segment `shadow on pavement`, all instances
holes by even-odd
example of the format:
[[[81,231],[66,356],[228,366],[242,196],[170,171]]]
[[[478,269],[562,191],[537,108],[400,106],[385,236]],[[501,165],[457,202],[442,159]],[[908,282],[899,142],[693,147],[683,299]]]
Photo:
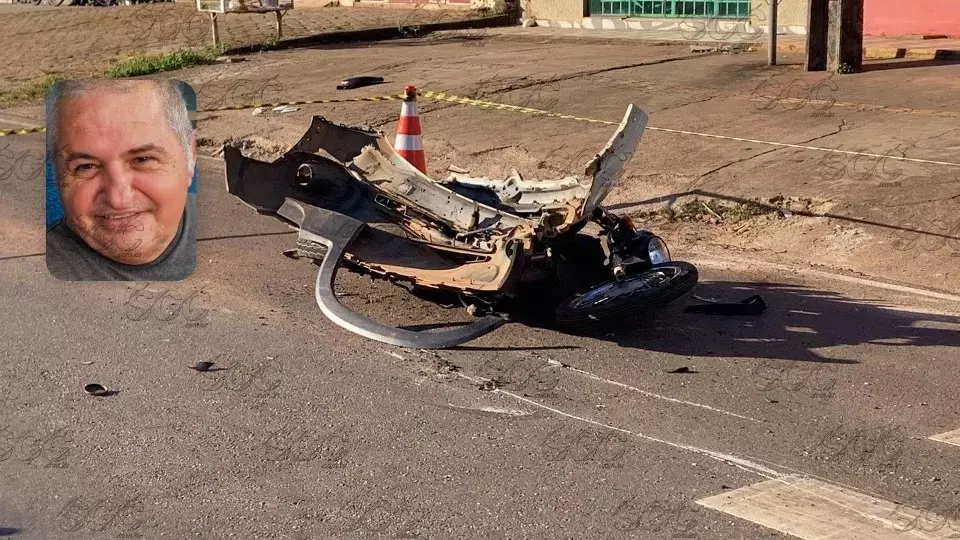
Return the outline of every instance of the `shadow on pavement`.
[[[691,294],[724,302],[735,302],[759,293],[767,305],[766,311],[757,316],[719,316],[683,312],[683,307],[701,302],[689,296],[645,319],[616,327],[610,326],[563,332],[614,342],[623,347],[700,357],[738,357],[846,364],[860,363],[864,357],[843,358],[838,350],[822,354],[816,349],[870,344],[889,347],[960,347],[960,317],[899,311],[879,300],[853,300],[835,292],[781,283],[722,282],[700,282]],[[527,317],[523,324],[555,328],[554,324],[543,324],[547,317]]]
[[[943,53],[943,57],[929,60],[899,61],[895,61],[876,63],[864,63],[862,69],[862,73],[900,69],[944,66],[960,64],[960,57],[957,57],[957,51],[952,51],[942,50],[937,52],[938,57]]]

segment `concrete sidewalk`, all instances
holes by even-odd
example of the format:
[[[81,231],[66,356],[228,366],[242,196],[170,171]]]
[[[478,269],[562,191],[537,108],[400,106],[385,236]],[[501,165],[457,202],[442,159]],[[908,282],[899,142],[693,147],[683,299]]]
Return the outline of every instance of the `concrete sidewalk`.
[[[690,42],[691,46],[708,44],[741,45],[759,50],[766,50],[767,44],[765,34],[759,41],[750,34],[746,34],[749,39],[743,39],[743,33],[725,31],[708,33],[695,39],[691,31],[660,29],[598,29],[543,27],[509,27],[505,28],[491,28],[487,34],[506,37],[533,37],[563,39],[568,38],[594,40],[634,40],[658,43]],[[935,59],[960,59],[960,39],[923,39],[912,37],[895,37],[865,36],[864,41],[865,58],[872,60],[906,58],[926,60]],[[806,36],[795,34],[778,35],[778,52],[805,53]]]
[[[14,86],[26,80],[52,73],[73,77],[99,76],[118,58],[137,53],[157,54],[212,45],[212,37],[209,20],[205,13],[200,13],[192,3],[160,3],[131,6],[96,7],[3,6],[0,10],[0,49],[12,53],[0,56],[0,84]],[[482,18],[482,14],[474,11],[446,10],[416,10],[397,8],[328,7],[295,9],[283,17],[283,41],[290,41],[331,38],[352,33],[372,33],[376,30],[385,30],[400,35],[400,28],[428,28]],[[276,18],[271,14],[227,14],[218,20],[221,42],[231,48],[249,47],[270,42],[276,38]]]

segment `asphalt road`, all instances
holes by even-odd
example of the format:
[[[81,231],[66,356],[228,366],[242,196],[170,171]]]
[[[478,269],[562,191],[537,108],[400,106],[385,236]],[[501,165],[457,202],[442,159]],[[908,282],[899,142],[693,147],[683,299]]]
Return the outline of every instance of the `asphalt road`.
[[[760,293],[769,307],[759,318],[724,318],[682,313],[680,305],[625,329],[578,336],[515,322],[455,351],[423,351],[389,347],[348,334],[325,319],[313,301],[314,266],[282,256],[295,237],[285,226],[257,214],[224,192],[222,161],[200,159],[198,271],[186,281],[166,284],[73,284],[54,281],[43,267],[43,182],[28,167],[4,177],[0,197],[0,302],[0,381],[0,534],[17,538],[536,538],[747,539],[800,538],[947,538],[960,531],[957,469],[960,446],[929,438],[960,428],[956,399],[960,309],[954,297],[842,275],[694,253],[676,245],[677,258],[690,257],[702,270],[697,296],[735,300]],[[464,320],[465,313],[410,299],[401,289],[345,275],[341,289],[355,309],[394,324],[428,324]],[[42,155],[43,135],[10,137],[8,149],[18,156]],[[92,381],[117,393],[100,399],[82,391]],[[224,370],[199,374],[186,366],[212,360]],[[609,97],[610,116],[622,107]]]

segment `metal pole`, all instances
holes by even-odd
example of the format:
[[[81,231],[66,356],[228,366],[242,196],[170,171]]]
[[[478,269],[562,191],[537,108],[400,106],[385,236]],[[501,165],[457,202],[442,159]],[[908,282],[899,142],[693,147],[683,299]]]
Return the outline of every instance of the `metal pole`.
[[[218,29],[217,13],[213,12],[210,12],[211,25],[213,37],[214,47],[216,48],[220,46],[220,41]]]
[[[777,64],[777,0],[769,0],[770,4],[770,12],[769,16],[770,26],[770,31],[768,47],[768,65],[772,66]]]

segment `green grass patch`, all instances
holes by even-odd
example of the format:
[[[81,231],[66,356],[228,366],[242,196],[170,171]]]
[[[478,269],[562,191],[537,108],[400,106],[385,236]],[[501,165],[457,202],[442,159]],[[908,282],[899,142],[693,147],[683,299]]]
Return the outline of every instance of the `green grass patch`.
[[[210,47],[197,50],[186,50],[163,54],[139,54],[120,60],[108,70],[107,76],[113,78],[136,77],[161,72],[183,69],[195,66],[213,63],[215,58],[221,55],[224,49],[222,46],[218,48]]]
[[[0,89],[0,107],[3,107],[26,103],[31,103],[45,100],[48,89],[54,84],[59,81],[68,79],[60,75],[52,74],[36,79],[30,81],[18,88],[6,88]]]
[[[257,50],[260,52],[264,52],[274,50],[279,47],[279,41],[275,37],[270,40],[262,43],[258,45]]]

